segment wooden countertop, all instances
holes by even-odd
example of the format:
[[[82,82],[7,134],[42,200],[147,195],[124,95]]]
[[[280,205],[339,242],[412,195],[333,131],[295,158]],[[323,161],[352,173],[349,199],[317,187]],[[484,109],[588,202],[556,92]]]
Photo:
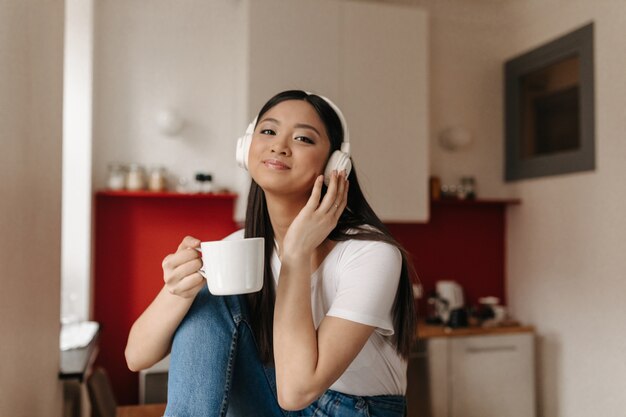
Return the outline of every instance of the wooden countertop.
[[[502,325],[491,327],[482,327],[474,326],[454,329],[440,325],[432,325],[421,322],[418,325],[417,335],[419,339],[424,339],[440,337],[458,337],[480,335],[496,335],[522,333],[534,332],[534,326],[521,325],[515,322],[508,323],[507,325]]]
[[[118,406],[116,410],[116,417],[158,417],[163,416],[166,408],[166,404],[143,404],[145,405],[122,406]]]

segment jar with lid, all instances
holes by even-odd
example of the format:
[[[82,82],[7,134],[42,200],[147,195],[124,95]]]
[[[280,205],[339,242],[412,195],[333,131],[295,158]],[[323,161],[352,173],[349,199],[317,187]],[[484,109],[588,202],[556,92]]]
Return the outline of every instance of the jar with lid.
[[[107,185],[108,189],[115,191],[123,190],[125,187],[127,171],[126,167],[122,164],[118,163],[110,163],[108,166]]]
[[[137,191],[145,189],[145,176],[143,167],[138,164],[134,163],[129,165],[128,172],[126,179],[126,189],[130,191]]]
[[[151,169],[148,182],[148,188],[150,191],[157,192],[164,191],[166,188],[166,169],[161,166],[156,166]]]
[[[196,186],[195,188],[197,193],[212,193],[213,189],[212,175],[211,174],[199,172],[195,176],[195,180]]]
[[[476,197],[476,182],[474,177],[472,176],[465,176],[461,178],[461,186],[465,195],[465,198],[470,199],[475,199]]]
[[[207,193],[212,193],[213,191],[213,182],[212,175],[210,174],[205,174],[202,192]]]

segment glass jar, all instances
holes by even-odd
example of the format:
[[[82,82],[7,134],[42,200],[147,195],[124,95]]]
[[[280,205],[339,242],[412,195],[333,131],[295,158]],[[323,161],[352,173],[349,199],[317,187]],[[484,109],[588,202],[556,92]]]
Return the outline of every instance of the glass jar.
[[[212,175],[210,174],[205,174],[204,178],[203,189],[202,187],[202,192],[207,193],[212,193],[213,191],[213,182]]]
[[[476,182],[474,177],[472,176],[465,176],[461,178],[461,187],[463,188],[465,196],[468,199],[475,199],[476,197]]]
[[[195,192],[200,193],[209,193],[213,192],[213,187],[212,176],[211,174],[199,172],[195,176]]]
[[[151,169],[149,177],[148,186],[149,191],[157,192],[164,191],[166,188],[166,169],[161,166],[156,166]]]
[[[107,186],[109,190],[119,191],[125,189],[127,171],[126,167],[122,164],[118,163],[110,163],[108,167]]]
[[[145,179],[144,170],[142,166],[138,164],[134,163],[129,165],[128,172],[126,179],[126,189],[130,191],[137,191],[145,189]]]

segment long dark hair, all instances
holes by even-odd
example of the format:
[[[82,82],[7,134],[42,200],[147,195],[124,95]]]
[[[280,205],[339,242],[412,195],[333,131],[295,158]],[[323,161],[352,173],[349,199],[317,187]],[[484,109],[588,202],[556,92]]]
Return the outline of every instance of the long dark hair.
[[[353,161],[353,167],[348,177],[350,183],[347,206],[328,238],[334,241],[344,241],[353,239],[362,240],[382,241],[396,246],[402,254],[402,265],[400,279],[393,306],[393,321],[394,333],[392,340],[396,350],[403,358],[408,359],[415,332],[416,317],[411,278],[414,273],[408,254],[394,238],[369,205],[360,189]],[[259,348],[261,359],[266,363],[271,363],[273,359],[272,337],[275,296],[274,279],[271,267],[271,259],[274,248],[274,232],[271,225],[264,192],[256,182],[252,180],[249,193],[245,225],[245,237],[265,237],[265,260],[264,285],[261,291],[247,296],[250,310],[251,323]],[[257,121],[268,111],[279,103],[288,100],[304,100],[314,107],[325,126],[331,143],[330,155],[333,151],[340,149],[344,134],[340,119],[330,105],[321,97],[298,90],[288,90],[280,93],[271,98],[260,110]]]

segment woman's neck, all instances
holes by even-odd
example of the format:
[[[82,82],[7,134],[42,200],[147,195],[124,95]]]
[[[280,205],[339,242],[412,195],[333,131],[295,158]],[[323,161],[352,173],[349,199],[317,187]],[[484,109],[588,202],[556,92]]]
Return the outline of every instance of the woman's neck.
[[[292,198],[288,198],[281,196],[276,196],[266,193],[266,200],[268,212],[276,241],[277,241],[279,250],[282,246],[283,239],[289,227],[306,203],[307,200],[300,202]]]

